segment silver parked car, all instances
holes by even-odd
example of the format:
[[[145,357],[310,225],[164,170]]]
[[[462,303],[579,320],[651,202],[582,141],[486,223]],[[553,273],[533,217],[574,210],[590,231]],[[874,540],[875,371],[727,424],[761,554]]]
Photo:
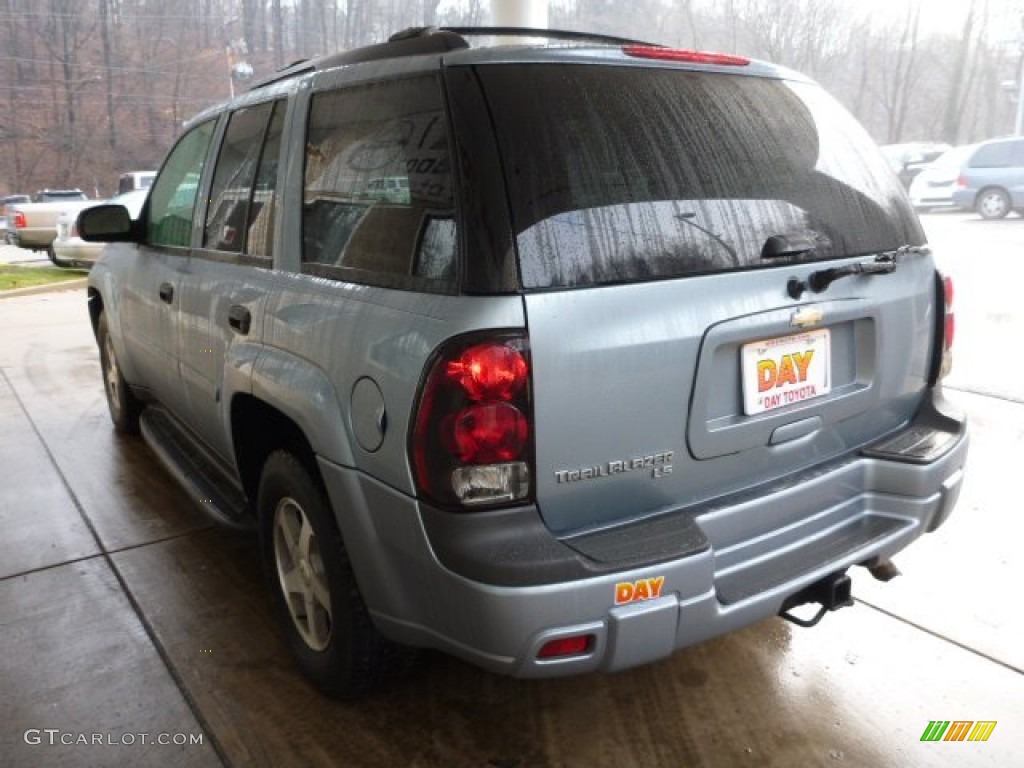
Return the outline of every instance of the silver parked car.
[[[78,236],[77,221],[81,208],[73,208],[59,214],[56,223],[56,236],[51,246],[52,252],[51,260],[59,267],[75,267],[88,266],[95,262],[105,247],[103,243],[86,242]],[[149,190],[144,188],[132,190],[118,195],[105,202],[124,206],[134,220],[138,218]]]
[[[232,524],[256,526],[274,605],[299,668],[323,691],[342,696],[363,692],[408,661],[411,647],[435,647],[497,672],[530,678],[614,670],[659,660],[678,649],[779,614],[807,625],[852,601],[849,571],[862,566],[882,580],[895,574],[890,557],[947,520],[961,488],[968,441],[964,416],[942,396],[955,326],[951,282],[937,270],[922,228],[900,185],[865,132],[815,82],[767,63],[596,36],[529,30],[520,35],[573,39],[575,47],[470,47],[468,40],[491,29],[408,29],[385,43],[294,66],[191,121],[163,164],[138,221],[116,204],[90,208],[78,220],[84,240],[112,242],[90,273],[88,297],[111,417],[118,430],[140,432],[202,508]]]
[[[966,161],[956,182],[952,198],[958,206],[974,209],[982,218],[995,219],[1005,218],[1012,210],[1024,211],[1024,138],[1015,138],[992,140],[979,144]]]
[[[8,240],[7,236],[10,225],[8,221],[8,215],[5,209],[7,205],[21,204],[30,202],[31,198],[27,195],[21,194],[17,194],[0,197],[0,243],[6,243]]]

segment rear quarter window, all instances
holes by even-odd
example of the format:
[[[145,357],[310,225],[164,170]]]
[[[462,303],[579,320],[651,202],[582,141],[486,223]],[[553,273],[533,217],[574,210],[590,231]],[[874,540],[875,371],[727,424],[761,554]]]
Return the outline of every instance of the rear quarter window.
[[[453,284],[455,272],[456,232],[447,128],[440,87],[436,74],[321,92],[313,95],[306,146],[303,204],[303,270],[328,277],[383,285],[429,288]]]

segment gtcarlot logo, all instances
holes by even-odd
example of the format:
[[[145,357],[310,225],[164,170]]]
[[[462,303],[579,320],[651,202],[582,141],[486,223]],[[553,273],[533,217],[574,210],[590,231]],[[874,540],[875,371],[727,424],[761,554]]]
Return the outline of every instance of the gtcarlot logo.
[[[87,745],[92,746],[130,746],[141,745],[190,746],[203,745],[203,733],[163,733],[153,734],[146,732],[117,734],[107,733],[79,733],[47,728],[48,729],[27,729],[23,736],[25,743],[30,745],[69,746]]]

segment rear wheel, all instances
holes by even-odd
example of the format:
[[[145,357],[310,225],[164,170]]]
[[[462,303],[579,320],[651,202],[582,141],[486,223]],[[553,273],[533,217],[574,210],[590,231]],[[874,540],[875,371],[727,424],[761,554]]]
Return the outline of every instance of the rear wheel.
[[[71,268],[77,265],[73,262],[62,260],[57,257],[54,249],[51,244],[46,250],[47,256],[54,265],[61,268]]]
[[[371,690],[408,664],[412,651],[398,647],[377,633],[364,603],[322,484],[296,456],[282,450],[269,456],[261,475],[258,494],[262,559],[275,607],[290,649],[303,674],[322,692],[340,698],[351,697]]]
[[[976,212],[986,219],[1002,219],[1011,211],[1011,200],[1006,191],[998,188],[988,188],[981,191],[976,200]]]
[[[97,326],[97,339],[100,355],[100,361],[106,398],[112,422],[118,431],[127,434],[136,434],[139,429],[139,415],[143,405],[130,391],[121,372],[107,322],[105,312],[99,314]]]

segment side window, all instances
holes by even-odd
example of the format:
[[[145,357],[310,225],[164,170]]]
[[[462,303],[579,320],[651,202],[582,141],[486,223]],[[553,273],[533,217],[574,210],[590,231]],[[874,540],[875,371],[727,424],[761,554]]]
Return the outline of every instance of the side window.
[[[277,205],[276,186],[281,143],[285,114],[285,102],[280,101],[275,104],[256,175],[253,196],[247,219],[247,252],[254,255],[272,257],[274,219]]]
[[[264,256],[270,255],[277,166],[284,109],[283,101],[240,109],[231,115],[217,159],[203,236],[203,246],[210,249],[239,253],[244,251]]]
[[[986,168],[1005,167],[1010,164],[1010,158],[1011,142],[1001,142],[992,144],[985,145],[979,148],[971,159],[970,166],[977,168]]]
[[[455,229],[447,132],[440,88],[435,75],[391,81],[315,94],[312,103],[306,147],[303,207],[303,260],[307,265],[345,271],[340,278],[389,284],[394,277],[450,282],[454,278]]]
[[[1017,141],[1013,142],[1013,151],[1011,163],[1014,167],[1024,167],[1024,141]]]
[[[179,140],[168,157],[160,174],[154,183],[150,197],[148,225],[148,242],[153,245],[189,247],[191,243],[192,223],[196,205],[199,182],[216,122],[211,120],[192,129]]]

